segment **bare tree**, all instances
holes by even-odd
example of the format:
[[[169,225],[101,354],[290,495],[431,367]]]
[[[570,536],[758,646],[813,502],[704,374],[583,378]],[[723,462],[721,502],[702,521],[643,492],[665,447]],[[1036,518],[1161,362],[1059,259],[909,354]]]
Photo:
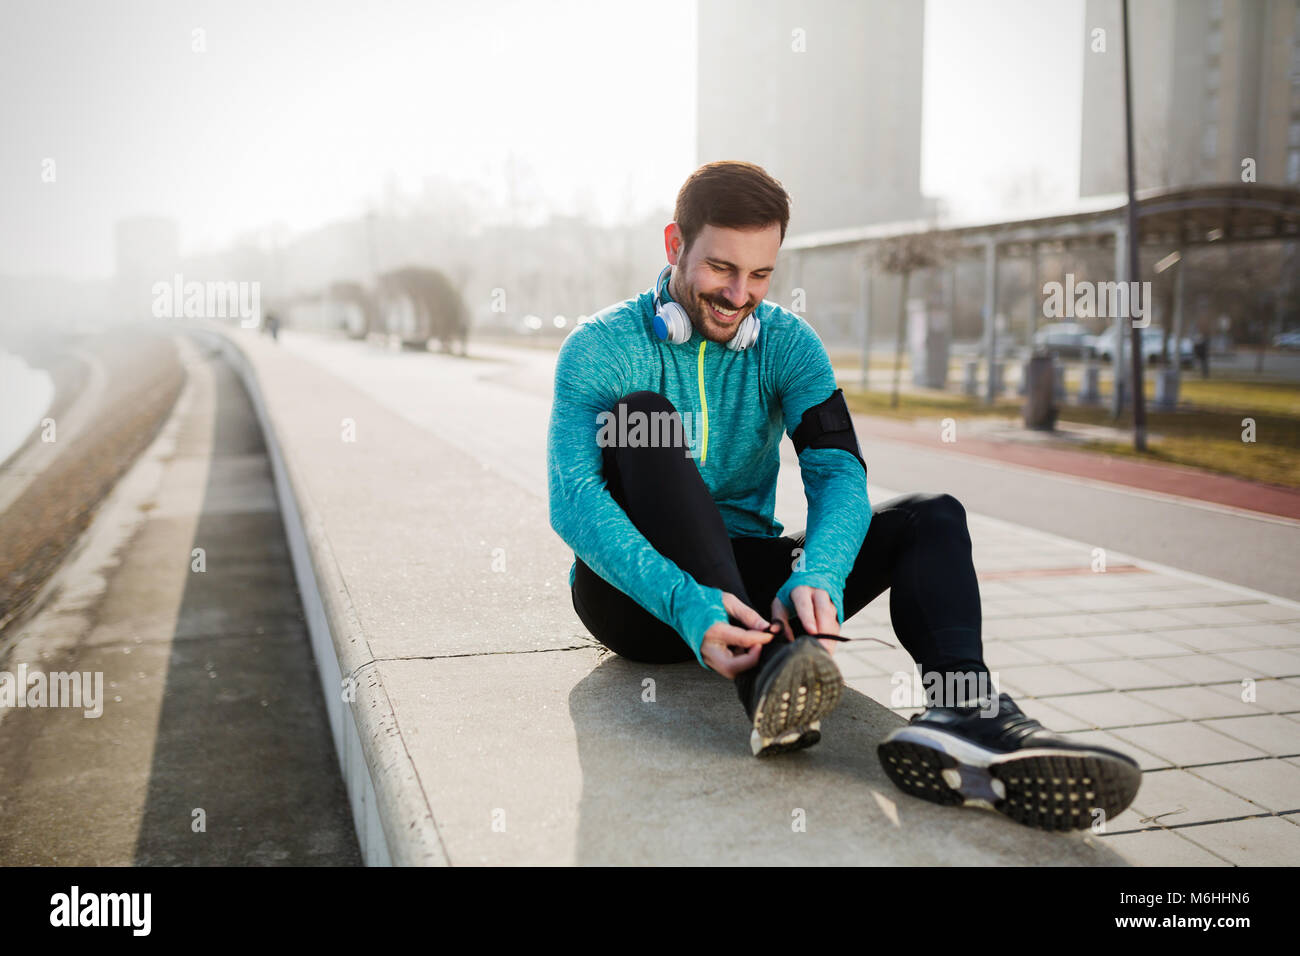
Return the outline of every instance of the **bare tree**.
[[[874,250],[873,258],[875,263],[883,272],[901,275],[901,288],[898,305],[895,362],[890,407],[898,407],[902,356],[905,338],[906,308],[911,275],[915,270],[934,267],[951,260],[957,251],[952,242],[933,230],[928,232],[903,236],[881,242]]]

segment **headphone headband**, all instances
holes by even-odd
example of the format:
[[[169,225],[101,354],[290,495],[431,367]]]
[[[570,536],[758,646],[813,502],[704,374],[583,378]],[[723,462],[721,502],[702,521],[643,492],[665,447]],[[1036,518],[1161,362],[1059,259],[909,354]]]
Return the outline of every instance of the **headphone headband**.
[[[661,294],[664,284],[665,277],[670,275],[672,269],[671,265],[666,265],[659,274],[654,286],[654,305],[656,313],[660,310]]]

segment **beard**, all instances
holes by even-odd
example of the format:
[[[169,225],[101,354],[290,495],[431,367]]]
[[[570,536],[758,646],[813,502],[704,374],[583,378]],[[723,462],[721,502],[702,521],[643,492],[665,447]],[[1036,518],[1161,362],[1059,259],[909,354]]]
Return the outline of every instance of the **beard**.
[[[685,310],[695,329],[707,340],[723,344],[733,338],[741,323],[756,307],[754,302],[736,303],[728,301],[725,295],[714,293],[700,293],[694,287],[682,289],[680,298],[675,297]],[[723,326],[714,318],[708,308],[710,303],[729,310],[738,309],[737,314],[729,324]]]

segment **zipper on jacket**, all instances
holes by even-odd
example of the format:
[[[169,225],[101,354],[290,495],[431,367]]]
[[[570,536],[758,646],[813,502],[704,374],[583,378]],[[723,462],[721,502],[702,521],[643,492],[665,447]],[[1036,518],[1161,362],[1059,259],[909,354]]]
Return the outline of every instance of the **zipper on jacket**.
[[[698,358],[698,386],[702,411],[702,438],[701,465],[707,460],[708,434],[708,413],[704,379],[704,362],[707,339],[700,343]]]

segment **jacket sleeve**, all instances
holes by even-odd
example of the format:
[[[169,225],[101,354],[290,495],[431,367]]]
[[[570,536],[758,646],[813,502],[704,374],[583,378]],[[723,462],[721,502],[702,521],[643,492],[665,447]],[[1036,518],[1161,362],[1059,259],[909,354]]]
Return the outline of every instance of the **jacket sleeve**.
[[[602,450],[597,443],[601,413],[613,411],[617,400],[628,393],[631,376],[625,360],[603,327],[591,322],[577,327],[564,342],[557,359],[553,402],[547,438],[547,462],[550,524],[566,544],[600,577],[630,597],[659,620],[674,628],[706,668],[700,653],[704,633],[715,623],[728,621],[720,589],[703,586],[671,560],[657,552],[610,494],[604,477]]]
[[[794,609],[789,596],[795,587],[804,585],[825,590],[834,604],[839,621],[844,621],[843,592],[845,581],[856,560],[869,526],[871,512],[864,466],[851,453],[839,448],[807,448],[798,456],[808,509],[804,552],[777,596],[792,614]],[[829,357],[812,327],[800,319],[791,327],[777,366],[780,374],[778,385],[786,432],[792,437],[807,410],[831,397],[837,386]]]

